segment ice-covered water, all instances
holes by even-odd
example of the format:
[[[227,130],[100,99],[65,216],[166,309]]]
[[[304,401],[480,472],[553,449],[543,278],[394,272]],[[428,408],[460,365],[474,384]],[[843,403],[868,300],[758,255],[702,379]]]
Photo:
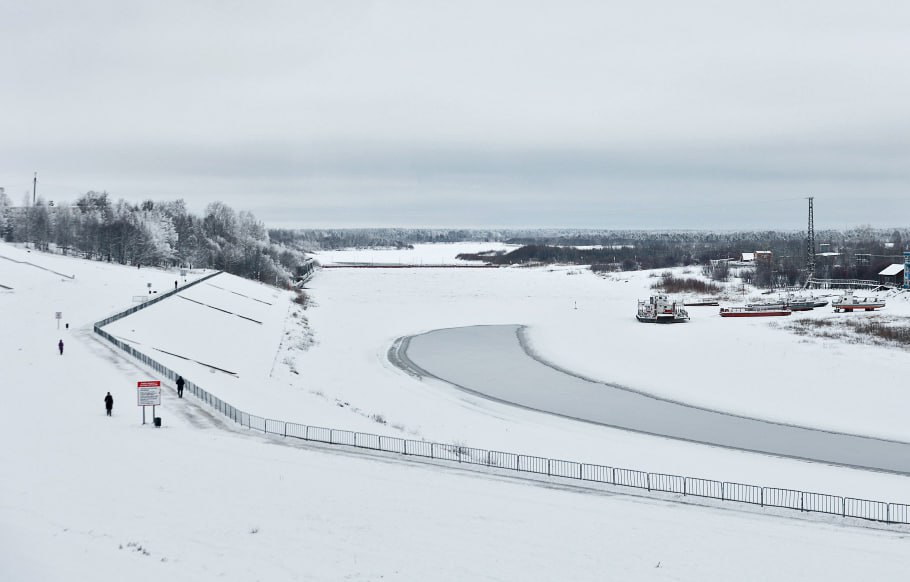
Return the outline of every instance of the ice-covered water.
[[[433,376],[476,394],[533,409],[600,424],[678,439],[828,463],[910,474],[910,444],[776,423],[709,410],[651,396],[622,387],[587,380],[550,366],[528,353],[521,340],[522,327],[517,325],[496,325],[441,329],[408,338],[399,351],[403,364],[423,374]]]

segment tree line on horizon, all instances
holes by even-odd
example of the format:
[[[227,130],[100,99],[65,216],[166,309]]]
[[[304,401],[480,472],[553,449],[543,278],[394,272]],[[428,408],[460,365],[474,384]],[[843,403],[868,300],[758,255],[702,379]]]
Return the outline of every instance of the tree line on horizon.
[[[730,276],[725,259],[738,260],[744,252],[769,251],[769,261],[756,260],[754,273],[749,274],[750,282],[760,286],[793,286],[805,282],[808,247],[806,234],[798,231],[724,232],[600,232],[578,233],[565,237],[511,238],[507,241],[522,246],[507,253],[458,255],[462,259],[482,261],[498,265],[523,264],[565,264],[590,265],[595,272],[628,271],[699,265],[704,267],[704,273],[715,280],[724,281]],[[862,226],[844,231],[826,230],[816,232],[816,278],[833,279],[876,279],[879,272],[890,264],[903,262],[902,254],[910,240],[908,229],[878,229]]]
[[[183,199],[156,202],[150,199],[134,205],[121,199],[114,202],[107,192],[88,191],[71,204],[46,203],[41,197],[34,203],[14,208],[6,195],[0,192],[0,236],[8,242],[24,243],[37,249],[127,265],[143,265],[165,267],[210,268],[282,286],[292,280],[298,268],[309,260],[304,253],[271,241],[266,227],[248,211],[236,211],[222,202],[213,202],[207,206],[201,217],[189,212]]]
[[[236,211],[220,201],[209,204],[201,217],[189,212],[183,200],[157,202],[149,200],[137,204],[111,199],[107,192],[88,191],[71,204],[52,204],[41,199],[15,208],[0,189],[0,236],[5,240],[92,259],[129,264],[215,268],[252,279],[278,284],[288,282],[310,259],[306,254],[321,250],[347,248],[412,248],[415,243],[492,242],[520,245],[512,252],[461,256],[496,264],[556,263],[590,265],[594,271],[623,271],[693,265],[709,266],[720,258],[736,259],[744,252],[771,251],[771,264],[756,263],[755,284],[793,285],[806,277],[806,233],[799,231],[663,231],[588,229],[532,229],[346,228],[302,229],[268,229],[248,211]],[[901,251],[910,248],[910,229],[884,229],[862,226],[845,230],[820,230],[816,232],[816,277],[873,279],[884,266],[901,261]],[[726,268],[711,270],[722,281]]]
[[[596,272],[625,271],[697,265],[702,267],[707,277],[720,281],[728,280],[731,271],[722,259],[737,260],[744,253],[770,251],[771,262],[756,261],[755,269],[741,272],[750,282],[762,286],[791,286],[805,282],[808,248],[806,231],[791,230],[694,231],[688,230],[667,230],[663,231],[559,228],[447,229],[401,228],[270,229],[270,237],[289,247],[308,252],[347,248],[384,248],[407,249],[416,244],[464,242],[508,243],[519,247],[508,252],[461,254],[460,258],[498,265],[521,264],[565,264],[588,265]],[[874,279],[885,266],[902,261],[902,252],[910,249],[910,228],[885,229],[864,225],[844,230],[824,229],[816,231],[816,277],[836,279]]]

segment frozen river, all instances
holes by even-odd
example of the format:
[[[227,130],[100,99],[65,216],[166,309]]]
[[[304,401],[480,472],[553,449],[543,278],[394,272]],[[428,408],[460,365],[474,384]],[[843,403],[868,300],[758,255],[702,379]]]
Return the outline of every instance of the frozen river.
[[[481,396],[532,409],[608,426],[701,443],[827,463],[900,473],[910,475],[910,444],[793,426],[733,415],[654,397],[618,386],[588,380],[548,365],[526,350],[522,325],[501,325],[442,329],[403,339],[391,357],[399,365],[421,375],[434,377]]]

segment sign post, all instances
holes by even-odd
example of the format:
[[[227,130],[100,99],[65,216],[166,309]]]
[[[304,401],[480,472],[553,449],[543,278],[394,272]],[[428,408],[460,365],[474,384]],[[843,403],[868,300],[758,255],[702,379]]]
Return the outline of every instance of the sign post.
[[[143,418],[142,425],[146,424],[145,411],[146,406],[153,406],[153,420],[155,417],[155,406],[161,405],[161,400],[160,381],[154,380],[152,381],[137,381],[137,387],[138,391],[137,395],[138,405],[142,407]]]
[[[57,328],[59,331],[60,327],[60,321],[62,318],[62,312],[58,312],[60,311],[56,312],[55,313],[55,318],[57,321]]]

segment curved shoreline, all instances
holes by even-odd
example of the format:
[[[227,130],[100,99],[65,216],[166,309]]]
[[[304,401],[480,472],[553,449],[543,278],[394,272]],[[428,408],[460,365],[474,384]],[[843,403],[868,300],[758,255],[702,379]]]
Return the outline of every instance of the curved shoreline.
[[[603,426],[706,445],[882,472],[910,475],[910,443],[805,427],[732,414],[655,396],[624,386],[593,380],[549,362],[530,347],[524,325],[499,325],[440,329],[397,339],[388,352],[389,362],[412,375],[438,379],[477,396],[518,407]]]

